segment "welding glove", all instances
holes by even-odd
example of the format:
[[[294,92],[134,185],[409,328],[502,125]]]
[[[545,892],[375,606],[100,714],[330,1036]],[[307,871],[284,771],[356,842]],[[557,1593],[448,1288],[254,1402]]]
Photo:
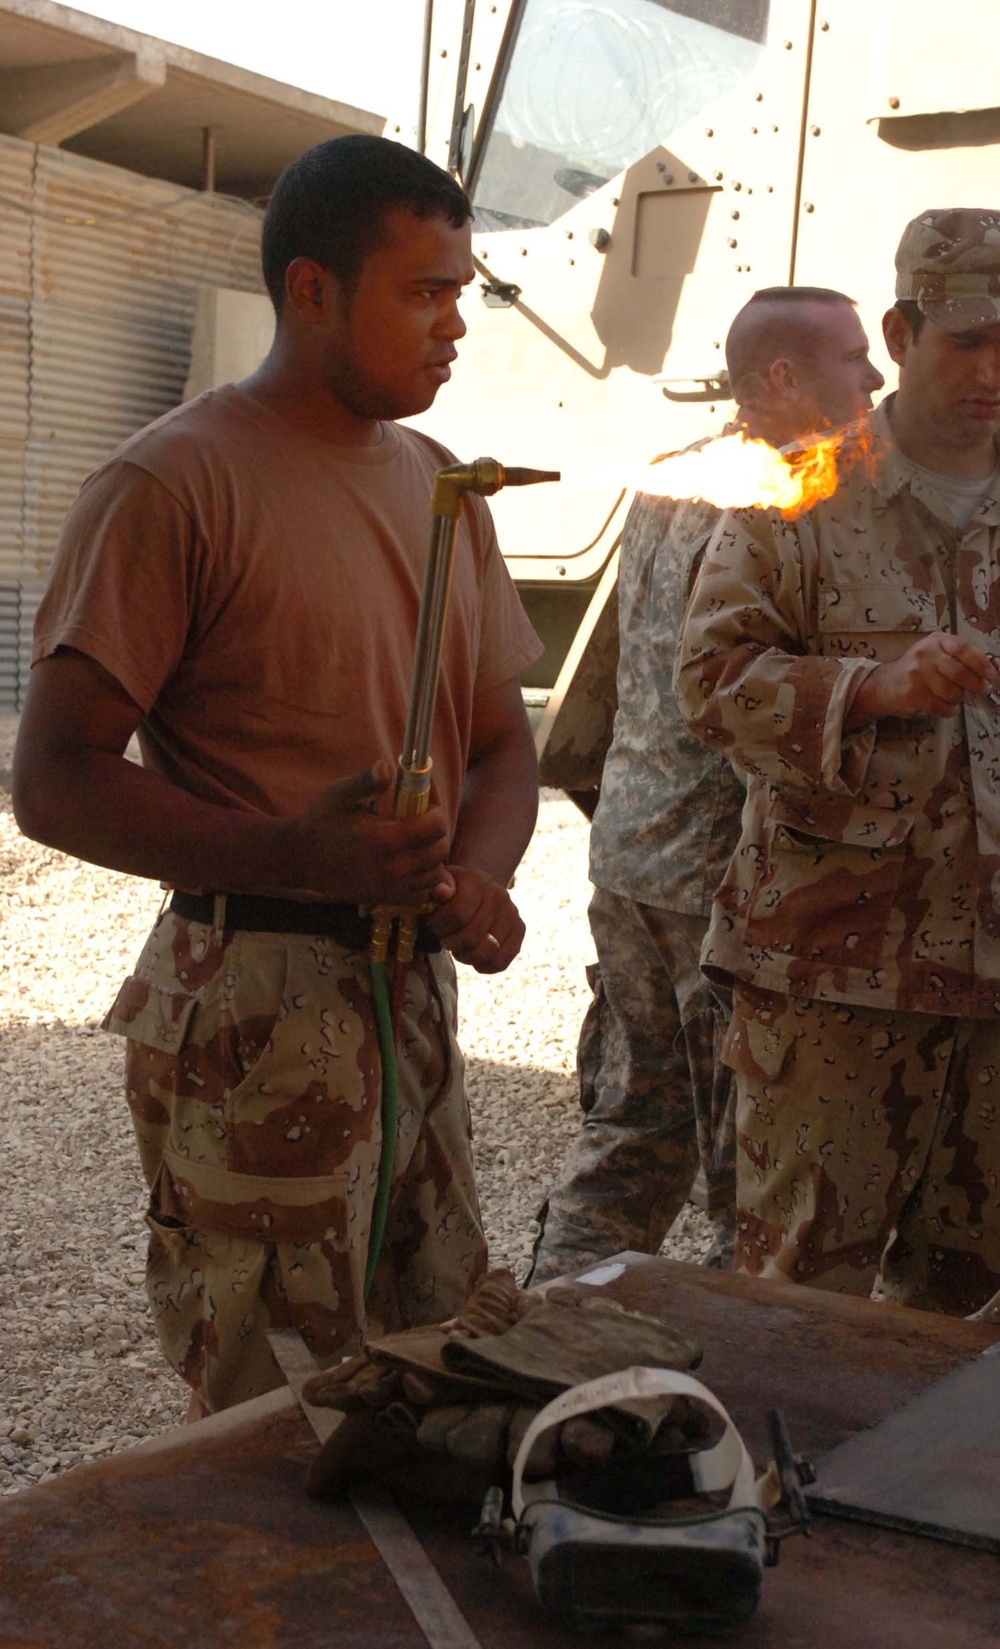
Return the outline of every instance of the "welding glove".
[[[308,1402],[339,1410],[345,1418],[312,1462],[306,1482],[310,1494],[335,1496],[363,1476],[420,1487],[425,1494],[480,1502],[487,1487],[508,1477],[520,1443],[535,1414],[550,1397],[580,1381],[638,1363],[653,1367],[690,1368],[700,1359],[700,1348],[690,1336],[596,1296],[591,1289],[561,1285],[544,1292],[519,1290],[510,1273],[493,1272],[479,1282],[459,1317],[436,1327],[407,1330],[370,1343],[361,1355],[314,1377],[303,1389]],[[665,1398],[658,1403],[623,1403],[605,1415],[577,1417],[539,1437],[525,1468],[528,1479],[554,1476],[561,1462],[583,1470],[604,1466],[614,1454],[651,1446],[659,1434],[682,1435],[686,1426],[697,1434],[702,1418],[680,1398]]]

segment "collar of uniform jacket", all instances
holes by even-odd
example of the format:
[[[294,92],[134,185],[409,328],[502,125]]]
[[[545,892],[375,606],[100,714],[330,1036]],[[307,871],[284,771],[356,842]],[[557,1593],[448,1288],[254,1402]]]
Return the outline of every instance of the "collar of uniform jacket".
[[[938,519],[940,515],[939,508],[910,464],[897,446],[892,432],[891,411],[896,396],[894,392],[884,398],[867,419],[874,435],[875,466],[872,478],[873,489],[887,505],[906,487]],[[1000,525],[1000,472],[1000,467],[994,475],[993,492],[985,494],[963,531],[967,534],[979,525]]]

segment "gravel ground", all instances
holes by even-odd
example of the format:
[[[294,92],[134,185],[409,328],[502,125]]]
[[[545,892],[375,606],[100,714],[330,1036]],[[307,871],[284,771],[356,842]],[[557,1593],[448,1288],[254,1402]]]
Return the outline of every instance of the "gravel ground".
[[[155,885],[100,870],[23,840],[13,822],[6,786],[13,718],[0,719],[0,898],[5,986],[0,1004],[0,1139],[5,1167],[0,1230],[0,1494],[12,1493],[90,1458],[121,1449],[182,1421],[187,1390],[164,1364],[152,1333],[143,1290],[144,1190],[120,1085],[121,1044],[96,1029],[157,912],[161,896]],[[521,956],[505,976],[492,980],[461,970],[462,1041],[467,1054],[481,1196],[493,1260],[523,1273],[534,1230],[532,1222],[576,1125],[575,1044],[588,993],[584,971],[593,954],[587,921],[586,821],[563,796],[545,795],[538,829],[518,876],[516,895],[530,933]],[[690,1205],[680,1217],[665,1249],[678,1258],[698,1259],[711,1238],[706,1220]]]

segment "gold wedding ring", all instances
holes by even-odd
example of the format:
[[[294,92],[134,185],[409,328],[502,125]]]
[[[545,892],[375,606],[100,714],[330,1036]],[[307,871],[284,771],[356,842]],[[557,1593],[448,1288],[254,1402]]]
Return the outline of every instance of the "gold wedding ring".
[[[501,947],[501,943],[493,933],[489,932],[486,936],[486,939],[491,943],[495,950],[499,950]]]

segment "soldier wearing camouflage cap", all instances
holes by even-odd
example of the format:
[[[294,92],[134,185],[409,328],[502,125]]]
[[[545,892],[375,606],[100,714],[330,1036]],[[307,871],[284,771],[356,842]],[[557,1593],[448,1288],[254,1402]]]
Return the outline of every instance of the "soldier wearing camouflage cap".
[[[940,328],[954,333],[1000,321],[1000,211],[952,209],[927,211],[907,225],[896,254],[896,299],[916,303],[921,313]]]
[[[702,963],[709,974],[732,984],[734,1011],[723,1054],[737,1081],[738,1269],[966,1315],[1000,1290],[1000,1116],[994,1096],[1000,1061],[1000,412],[1000,211],[929,209],[906,227],[897,254],[896,302],[882,320],[887,349],[900,370],[899,387],[860,428],[835,496],[792,521],[767,511],[730,511],[709,546],[686,620],[675,680],[690,727],[750,774],[740,842],[716,896]]]

